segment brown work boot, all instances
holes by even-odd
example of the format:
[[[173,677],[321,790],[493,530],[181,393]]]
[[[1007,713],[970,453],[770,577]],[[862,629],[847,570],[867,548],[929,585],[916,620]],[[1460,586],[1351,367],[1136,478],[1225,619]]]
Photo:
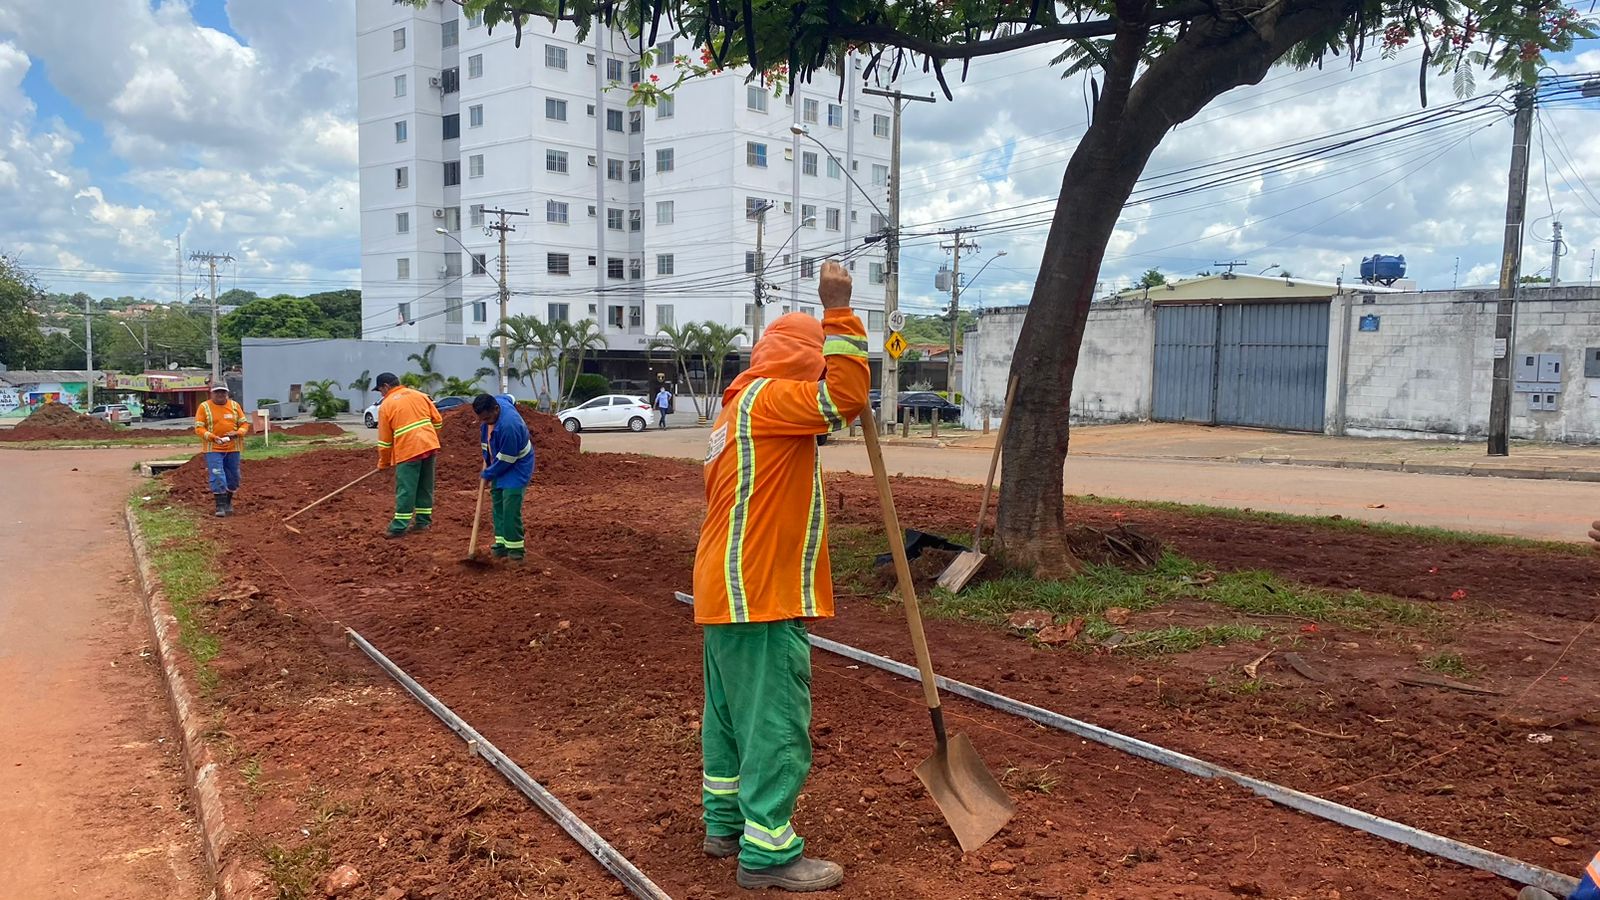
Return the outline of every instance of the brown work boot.
[[[837,887],[843,883],[844,875],[841,865],[828,861],[802,857],[784,865],[762,869],[748,869],[740,865],[736,878],[738,886],[747,889],[775,888],[793,892],[809,892],[827,890]]]
[[[740,835],[735,834],[731,835],[706,835],[702,847],[704,854],[716,858],[727,858],[737,855],[740,851]]]

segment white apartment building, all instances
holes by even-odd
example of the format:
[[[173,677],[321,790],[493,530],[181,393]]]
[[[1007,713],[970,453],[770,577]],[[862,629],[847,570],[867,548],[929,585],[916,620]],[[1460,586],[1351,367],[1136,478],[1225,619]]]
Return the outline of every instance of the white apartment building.
[[[851,250],[855,304],[867,322],[873,353],[881,352],[883,329],[883,245],[864,240],[883,228],[890,155],[890,101],[862,93],[861,59],[849,60],[850,78],[827,72],[785,97],[735,71],[688,81],[658,107],[628,107],[631,83],[656,75],[666,84],[678,77],[671,56],[700,54],[682,37],[659,46],[661,63],[641,68],[639,52],[620,34],[597,28],[579,45],[573,25],[528,24],[519,48],[509,27],[489,30],[446,1],[419,8],[386,0],[358,0],[359,147],[364,338],[483,344],[498,320],[499,237],[484,209],[512,210],[505,263],[512,315],[595,320],[605,333],[611,360],[645,359],[648,342],[663,326],[704,319],[751,328],[758,222],[749,212],[766,204],[762,239],[769,299],[764,320],[795,310],[820,316],[815,277],[822,258]]]

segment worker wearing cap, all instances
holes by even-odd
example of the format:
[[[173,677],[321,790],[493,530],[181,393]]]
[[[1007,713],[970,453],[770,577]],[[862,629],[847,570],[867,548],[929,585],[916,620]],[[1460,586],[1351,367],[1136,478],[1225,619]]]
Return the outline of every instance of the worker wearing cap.
[[[398,376],[386,371],[376,378],[376,388],[382,396],[378,416],[379,469],[394,468],[396,497],[394,514],[385,534],[391,538],[403,537],[408,531],[423,531],[432,524],[436,461],[440,446],[438,432],[443,426],[442,417],[430,397],[422,392],[400,385]]]
[[[485,393],[474,397],[472,408],[480,423],[480,442],[485,466],[479,477],[491,484],[492,516],[494,531],[493,556],[516,563],[523,561],[525,550],[522,508],[525,492],[535,468],[535,453],[528,430],[510,395],[491,396]]]
[[[824,890],[843,883],[840,865],[803,856],[804,844],[790,821],[811,764],[810,648],[804,620],[834,615],[817,436],[845,427],[867,404],[870,379],[865,328],[850,308],[851,278],[843,267],[828,261],[819,275],[822,322],[800,312],[777,317],[753,348],[750,369],[740,374],[723,394],[723,407],[712,432],[704,469],[707,510],[698,545],[694,576],[696,622],[702,625],[705,705],[702,721],[704,852],[717,858],[739,854],[737,884],[748,889],[771,887],[794,891]]]
[[[210,489],[214,497],[216,517],[230,516],[233,511],[233,498],[240,485],[240,455],[245,435],[250,431],[250,423],[241,406],[231,399],[229,389],[224,385],[218,384],[211,389],[209,399],[202,402],[195,416],[194,432],[201,438]]]

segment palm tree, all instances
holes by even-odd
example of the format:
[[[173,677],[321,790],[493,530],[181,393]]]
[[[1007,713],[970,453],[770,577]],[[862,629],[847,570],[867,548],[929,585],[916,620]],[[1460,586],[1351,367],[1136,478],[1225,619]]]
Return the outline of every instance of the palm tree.
[[[558,323],[561,339],[559,343],[562,364],[570,356],[573,363],[573,382],[581,372],[585,355],[589,351],[607,347],[609,343],[595,321],[591,319],[583,319],[576,323]],[[566,383],[567,393],[563,396],[570,396],[571,381]]]
[[[479,387],[481,376],[476,376],[469,380],[449,375],[438,392],[445,396],[471,396],[480,392]]]
[[[694,354],[700,339],[701,323],[687,322],[680,326],[662,326],[657,337],[651,338],[648,345],[650,349],[668,349],[672,354],[677,368],[685,383],[698,418],[704,419],[706,415],[702,412],[690,371],[689,360]]]
[[[701,324],[696,350],[703,360],[702,364],[705,370],[707,403],[706,408],[707,418],[711,415],[724,390],[724,376],[727,357],[737,352],[739,339],[746,334],[743,327],[729,327],[710,321]]]
[[[307,382],[302,389],[302,401],[311,407],[314,417],[318,419],[331,419],[339,412],[341,401],[334,392],[339,385],[334,379]]]
[[[358,404],[364,404],[372,389],[373,383],[373,379],[371,375],[370,369],[366,369],[355,379],[347,385],[347,389],[358,391],[360,395],[358,399]]]
[[[507,380],[526,377],[531,381],[535,374],[543,375],[545,394],[549,392],[548,365],[543,362],[549,355],[549,328],[534,316],[524,314],[508,317],[488,335],[491,341],[498,341],[503,333],[507,342]],[[498,365],[498,348],[491,347],[482,353],[485,359]],[[514,365],[520,358],[521,367]],[[490,374],[497,374],[497,370],[489,370]],[[480,374],[486,370],[480,369]]]
[[[440,385],[444,382],[444,376],[434,368],[433,358],[437,348],[437,344],[428,344],[421,354],[409,354],[406,359],[417,364],[419,371],[416,375],[415,384],[418,389],[431,394]]]

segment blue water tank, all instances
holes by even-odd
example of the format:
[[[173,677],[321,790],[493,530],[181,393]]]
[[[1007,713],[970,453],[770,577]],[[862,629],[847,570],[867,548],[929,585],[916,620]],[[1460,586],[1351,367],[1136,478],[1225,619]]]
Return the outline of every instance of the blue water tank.
[[[1360,269],[1361,280],[1365,283],[1375,283],[1390,285],[1404,277],[1406,273],[1406,262],[1404,255],[1375,255],[1370,257],[1363,258]]]

